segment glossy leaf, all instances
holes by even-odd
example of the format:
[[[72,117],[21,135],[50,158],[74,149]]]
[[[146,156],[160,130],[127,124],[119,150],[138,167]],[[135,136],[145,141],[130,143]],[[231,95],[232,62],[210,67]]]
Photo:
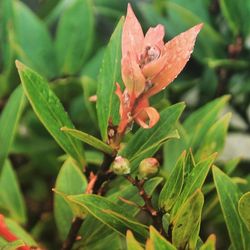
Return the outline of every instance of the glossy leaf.
[[[172,235],[172,240],[173,244],[178,248],[176,249],[184,249],[191,237],[197,225],[199,225],[201,216],[202,209],[204,202],[204,197],[201,191],[199,190],[198,190],[188,198],[182,206],[181,206],[172,222],[173,226]]]
[[[94,15],[93,8],[91,0],[73,0],[67,6],[64,10],[60,17],[58,26],[56,34],[55,46],[59,70],[61,74],[74,74],[80,71],[88,55],[93,44],[94,20]]]
[[[101,141],[97,138],[81,131],[75,129],[71,129],[66,127],[62,127],[61,130],[62,131],[68,134],[77,139],[82,141],[99,150],[105,153],[110,155],[114,155],[115,153],[114,149],[105,143]]]
[[[114,124],[117,124],[119,120],[119,102],[118,98],[115,94],[116,85],[114,84],[117,82],[121,83],[121,40],[122,26],[124,21],[123,17],[119,22],[114,32],[113,33],[105,51],[98,79],[97,97],[97,113],[100,130],[103,140],[106,141],[107,139],[107,131],[110,118]]]
[[[65,193],[69,195],[73,195],[85,193],[84,192],[87,186],[87,181],[85,177],[82,173],[78,166],[75,164],[73,160],[69,158],[65,162],[62,167],[57,177],[55,188],[57,191]],[[71,209],[63,198],[59,195],[55,195],[54,202],[54,208],[55,218],[58,230],[60,234],[61,239],[65,239],[69,230],[73,217],[73,213],[72,215]]]
[[[249,212],[250,206],[250,192],[245,193],[242,197],[241,197],[239,201],[238,206],[239,213],[246,226],[248,229],[249,232],[250,230],[250,216]]]
[[[183,153],[178,160],[170,175],[162,189],[159,198],[159,207],[163,208],[167,212],[171,209],[178,197],[182,189],[182,188],[184,181],[185,158],[186,154],[184,153]]]
[[[84,194],[80,195],[75,195],[67,196],[68,201],[74,206],[78,206],[80,211],[87,212],[115,231],[122,235],[126,234],[127,229],[131,229],[135,234],[138,239],[145,239],[147,236],[147,227],[144,225],[139,223],[123,209],[123,207],[116,204],[110,201],[106,198],[95,195]]]
[[[77,140],[59,130],[64,126],[66,126],[69,128],[73,128],[73,125],[67,114],[64,109],[60,101],[57,97],[49,87],[48,83],[38,74],[23,64],[16,62],[18,70],[25,93],[34,111],[40,120],[46,128],[65,152],[72,156],[76,160],[77,160],[80,166],[84,166],[85,162],[83,155],[83,149],[81,143]]]
[[[171,212],[171,218],[173,218],[177,213],[183,203],[187,200],[189,196],[193,194],[197,189],[201,189],[201,188],[214,161],[217,154],[212,155],[206,159],[198,163],[188,175],[185,180],[184,186],[182,191],[176,202],[173,207],[172,211]]]
[[[227,227],[232,244],[235,250],[246,250],[250,248],[250,233],[241,219],[237,209],[238,203],[240,196],[240,192],[238,188],[227,175],[222,172],[219,168],[213,166],[213,176],[220,203],[223,214]]]
[[[23,90],[21,86],[19,86],[12,94],[9,99],[4,109],[1,114],[0,121],[0,173],[3,166],[3,165],[10,149],[12,142],[14,138],[16,128],[22,112],[24,107],[24,95]]]
[[[138,241],[134,238],[133,233],[129,230],[128,229],[126,236],[127,250],[143,250],[143,249]]]
[[[178,133],[176,133],[176,127],[175,125],[181,114],[184,108],[185,107],[183,103],[178,103],[167,108],[163,110],[160,114],[160,119],[158,123],[152,128],[146,130],[142,128],[137,131],[133,137],[128,143],[124,149],[121,153],[121,155],[127,158],[131,161],[141,156],[145,158],[149,156],[144,157],[149,152],[153,155],[160,145],[161,145],[169,139],[174,138],[178,138]],[[137,167],[135,165],[132,171]]]

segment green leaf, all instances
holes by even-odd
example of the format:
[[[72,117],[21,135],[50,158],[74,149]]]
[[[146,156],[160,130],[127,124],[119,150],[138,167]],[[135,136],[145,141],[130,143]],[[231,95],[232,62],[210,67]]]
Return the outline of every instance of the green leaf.
[[[17,236],[17,238],[23,239],[22,240],[26,245],[31,246],[38,246],[37,244],[31,236],[21,227],[13,220],[8,218],[5,218],[5,222],[8,228],[13,234]]]
[[[229,96],[224,96],[222,97],[217,99],[207,104],[191,114],[185,121],[184,123],[184,127],[188,134],[191,135],[191,138],[189,147],[192,147],[193,151],[196,151],[206,134],[208,130],[215,122],[220,112],[228,101],[229,100]]]
[[[9,161],[6,161],[3,168],[0,178],[0,192],[1,202],[0,207],[4,208],[8,213],[8,216],[15,220],[16,221],[23,224],[26,222],[26,209],[23,197],[19,186],[17,177]]]
[[[17,66],[18,70],[25,93],[34,111],[40,120],[49,132],[61,147],[64,151],[74,158],[81,166],[85,165],[84,155],[83,149],[81,143],[77,140],[59,130],[65,126],[70,128],[74,128],[72,123],[64,109],[60,101],[57,97],[49,87],[48,83],[38,74],[23,64],[17,61]]]
[[[158,148],[158,147],[162,145],[167,140],[173,138],[178,138],[178,134],[176,131],[176,123],[180,116],[185,106],[184,103],[178,103],[167,108],[163,110],[160,114],[160,119],[158,123],[152,128],[146,130],[142,128],[139,129],[125,147],[120,154],[125,157],[132,161],[140,157],[147,158],[143,156],[149,152],[153,155]],[[132,171],[134,171],[136,166],[132,166]]]
[[[60,171],[57,177],[55,188],[57,191],[65,193],[70,195],[83,194],[86,189],[87,185],[87,181],[85,177],[79,168],[70,157],[64,163],[60,170]],[[60,237],[63,239],[66,237],[72,222],[73,216],[71,209],[63,198],[59,195],[55,195],[54,202],[54,208],[55,218]]]
[[[191,195],[198,189],[202,189],[201,188],[214,161],[217,155],[218,154],[214,154],[199,163],[198,163],[188,175],[185,180],[184,186],[183,190],[175,203],[171,212],[171,218],[173,218],[176,214],[182,205],[188,198]]]
[[[58,26],[56,34],[55,46],[59,70],[61,74],[74,74],[80,71],[88,55],[93,44],[94,22],[94,15],[93,8],[91,0],[73,0],[67,6],[64,10],[60,17]]]
[[[146,249],[151,250],[176,250],[176,248],[161,235],[153,226],[150,226],[150,248],[146,248]]]
[[[24,242],[21,240],[15,240],[17,241],[10,242],[6,244],[3,246],[0,245],[1,246],[1,250],[11,250],[18,249],[20,247],[25,246]]]
[[[83,194],[81,195],[75,195],[67,196],[68,201],[74,206],[78,206],[79,210],[86,211],[90,214],[109,227],[122,235],[126,234],[127,229],[131,229],[139,239],[145,239],[147,236],[147,227],[144,225],[139,223],[124,210],[123,207],[116,204],[110,201],[106,198],[96,195]]]
[[[68,134],[77,139],[82,141],[99,150],[103,152],[112,156],[116,153],[114,149],[105,143],[101,141],[95,137],[81,131],[75,129],[71,129],[66,127],[62,127],[61,130],[62,131]]]
[[[173,226],[172,235],[172,241],[175,246],[179,249],[185,249],[185,248],[197,225],[199,225],[201,217],[202,208],[204,203],[204,197],[201,191],[198,189],[192,196],[187,199],[185,203],[181,206],[172,222]]]
[[[116,82],[121,83],[121,39],[122,29],[124,18],[121,18],[115,30],[112,35],[108,45],[105,51],[98,79],[97,97],[97,113],[100,130],[103,140],[107,142],[107,135],[108,125],[111,117],[113,123],[117,124],[119,120],[119,102],[118,98],[115,93]]]
[[[23,90],[20,85],[13,93],[12,93],[3,111],[2,112],[0,119],[0,173],[2,168],[9,151],[12,143],[17,125],[24,107],[24,95]]]
[[[240,192],[238,188],[229,177],[225,174],[217,167],[213,167],[213,176],[221,207],[223,214],[227,227],[232,244],[235,250],[246,250],[250,248],[250,234],[247,230],[246,226],[244,224],[241,220],[240,216],[237,210],[238,203],[240,196]]]
[[[239,201],[238,206],[239,213],[241,217],[249,231],[250,231],[250,216],[249,212],[250,206],[250,192],[245,193],[242,197],[241,197]]]
[[[224,147],[227,131],[231,117],[231,113],[228,113],[221,118],[216,122],[207,130],[206,135],[205,135],[195,156],[198,159],[202,159],[207,156],[213,153],[214,152],[221,152],[221,151]]]
[[[216,241],[216,239],[215,234],[214,236],[213,234],[209,236],[207,240],[200,248],[200,250],[216,250],[216,245],[215,247]]]
[[[11,37],[11,44],[15,50],[20,60],[21,60],[26,64],[33,68],[47,77],[51,77],[55,76],[57,68],[53,51],[53,46],[51,38],[46,27],[44,23],[36,17],[33,13],[26,5],[19,1],[14,1],[14,19],[13,28],[10,28],[9,30]]]
[[[159,198],[159,207],[164,209],[167,213],[170,210],[176,201],[181,192],[184,181],[184,176],[185,162],[186,152],[184,152],[180,157],[177,162],[165,184],[162,189]]]
[[[143,249],[138,241],[134,238],[133,233],[129,230],[128,229],[126,236],[127,250],[143,250]]]
[[[249,35],[249,25],[247,25],[248,19],[249,14],[250,16],[250,5],[248,1],[242,0],[237,1],[237,2],[233,0],[219,0],[221,11],[233,33],[235,37],[241,33],[242,33],[246,36]]]

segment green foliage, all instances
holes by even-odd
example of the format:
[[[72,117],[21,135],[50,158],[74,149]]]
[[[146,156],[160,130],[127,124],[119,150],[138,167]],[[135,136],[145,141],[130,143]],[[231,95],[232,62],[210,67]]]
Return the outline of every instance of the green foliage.
[[[104,0],[64,0],[36,1],[0,0],[0,205],[0,249],[11,250],[26,246],[47,249],[60,249],[71,239],[73,246],[65,249],[118,250],[213,250],[217,249],[250,250],[250,175],[249,171],[250,109],[250,63],[250,29],[248,23],[250,8],[249,1],[241,0],[200,1],[172,0],[131,0],[131,5],[144,31],[161,23],[166,30],[166,42],[178,34],[199,23],[204,24],[195,44],[194,51],[186,67],[171,85],[148,100],[145,96],[153,78],[147,78],[145,91],[136,97],[135,105],[129,102],[134,98],[124,91],[125,87],[121,61],[122,57],[122,34],[128,1]],[[145,46],[153,46],[154,40],[147,44],[141,43],[141,51],[130,51],[138,66],[137,71],[132,63],[125,73],[137,81],[138,71],[143,72],[143,61],[151,50],[146,51]],[[139,128],[136,123],[139,116],[145,118],[147,109],[137,110],[140,105],[157,109],[160,119],[151,129]],[[154,177],[140,180],[139,166],[142,161],[149,161],[152,156],[159,165],[159,170]],[[131,169],[131,174],[117,176],[111,167],[114,160],[119,160],[119,156],[126,158]],[[129,125],[124,133],[119,132],[120,115],[130,104],[135,107],[127,115]],[[120,84],[124,99],[121,107],[116,91],[116,83]],[[6,240],[6,228],[15,236],[12,242]],[[129,33],[130,38],[137,39],[136,35]],[[158,44],[154,49],[158,52]]]

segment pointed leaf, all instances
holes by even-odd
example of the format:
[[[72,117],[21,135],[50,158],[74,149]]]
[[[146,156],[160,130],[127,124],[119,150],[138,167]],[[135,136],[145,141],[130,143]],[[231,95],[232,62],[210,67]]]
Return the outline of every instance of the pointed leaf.
[[[16,89],[11,95],[4,109],[1,114],[0,121],[0,173],[3,166],[3,165],[10,149],[14,136],[17,125],[24,107],[24,95],[23,90],[21,86],[20,86],[16,88]]]
[[[129,230],[128,229],[126,236],[127,250],[143,250],[143,249],[138,241],[134,238],[133,233]]]
[[[61,130],[62,131],[66,133],[67,133],[73,137],[86,143],[103,152],[110,155],[114,155],[115,153],[114,149],[102,141],[101,141],[95,137],[81,131],[75,129],[71,129],[66,127],[62,127]]]
[[[200,250],[216,250],[216,245],[215,247],[216,241],[216,236],[213,234],[209,236],[207,240],[200,248]]]
[[[76,160],[77,160],[80,166],[84,166],[85,162],[83,155],[83,149],[81,143],[77,140],[59,130],[61,127],[66,126],[70,128],[74,128],[72,123],[64,109],[60,101],[57,97],[49,87],[48,83],[38,74],[23,64],[17,61],[17,66],[18,70],[25,93],[34,111],[40,120],[49,132],[66,153],[70,155]]]
[[[176,250],[176,248],[161,235],[153,226],[150,226],[150,235],[151,247],[149,248],[145,248],[148,250]]]
[[[240,192],[238,188],[228,176],[222,172],[219,168],[213,166],[213,176],[220,203],[223,214],[227,227],[232,244],[235,250],[246,250],[250,248],[250,233],[242,221],[239,214],[237,210],[238,203],[240,196]]]

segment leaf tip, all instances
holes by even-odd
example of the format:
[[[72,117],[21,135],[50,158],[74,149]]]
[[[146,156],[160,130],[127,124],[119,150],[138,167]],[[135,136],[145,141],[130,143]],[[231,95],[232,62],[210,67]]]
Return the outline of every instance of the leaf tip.
[[[18,60],[15,60],[15,64],[16,66],[19,71],[23,71],[25,67],[25,65]]]

